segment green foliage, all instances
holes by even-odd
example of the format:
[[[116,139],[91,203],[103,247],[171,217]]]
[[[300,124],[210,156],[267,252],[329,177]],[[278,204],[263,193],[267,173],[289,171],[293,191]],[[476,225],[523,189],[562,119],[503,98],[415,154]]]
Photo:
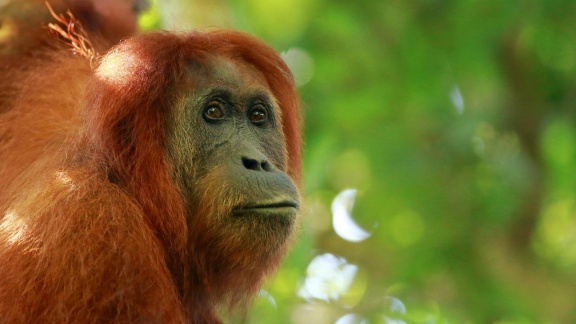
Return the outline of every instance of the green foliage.
[[[145,31],[148,30],[152,30],[159,29],[161,25],[160,15],[158,11],[158,0],[150,0],[150,7],[147,11],[140,14],[138,21],[140,28]]]

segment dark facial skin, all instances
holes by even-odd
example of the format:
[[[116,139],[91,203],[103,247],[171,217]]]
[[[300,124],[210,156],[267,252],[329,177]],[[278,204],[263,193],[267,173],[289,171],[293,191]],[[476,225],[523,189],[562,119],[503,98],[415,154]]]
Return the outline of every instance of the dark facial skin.
[[[170,150],[177,166],[176,172],[185,193],[194,204],[211,206],[210,214],[219,222],[226,223],[226,218],[239,218],[251,222],[266,222],[271,219],[288,227],[281,230],[286,237],[295,220],[299,207],[299,195],[294,183],[285,173],[286,163],[286,150],[281,125],[281,114],[274,97],[261,73],[248,64],[221,57],[217,57],[210,60],[208,65],[192,67],[191,93],[184,101],[182,110],[176,111],[173,139]],[[200,193],[195,188],[204,188]],[[228,222],[226,228],[230,230]]]

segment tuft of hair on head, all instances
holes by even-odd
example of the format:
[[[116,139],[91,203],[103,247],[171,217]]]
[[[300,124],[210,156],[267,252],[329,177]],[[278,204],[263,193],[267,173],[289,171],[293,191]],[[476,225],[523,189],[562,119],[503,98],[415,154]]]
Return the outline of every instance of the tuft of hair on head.
[[[94,62],[98,59],[99,55],[95,50],[86,33],[80,21],[76,19],[70,10],[66,11],[66,15],[62,14],[57,14],[46,0],[45,4],[56,21],[55,23],[49,23],[47,26],[50,32],[60,40],[71,48],[74,54],[83,56],[90,61],[90,66],[94,66]]]

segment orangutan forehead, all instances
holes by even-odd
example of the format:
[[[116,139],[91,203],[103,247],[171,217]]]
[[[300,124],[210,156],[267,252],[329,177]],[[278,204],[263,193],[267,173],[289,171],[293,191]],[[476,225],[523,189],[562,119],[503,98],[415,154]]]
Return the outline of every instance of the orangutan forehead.
[[[210,81],[215,82],[223,86],[229,87],[233,89],[252,89],[257,88],[263,91],[269,91],[269,87],[263,74],[251,64],[239,60],[235,60],[222,56],[216,56],[208,60],[204,66],[202,75],[210,80],[204,80],[210,82]]]

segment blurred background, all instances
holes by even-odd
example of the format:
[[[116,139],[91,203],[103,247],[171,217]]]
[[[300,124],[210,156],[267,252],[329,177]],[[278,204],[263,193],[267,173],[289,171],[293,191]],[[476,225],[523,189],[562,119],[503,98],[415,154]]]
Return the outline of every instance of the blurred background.
[[[306,203],[299,241],[276,275],[265,286],[243,323],[576,323],[576,18],[576,2],[569,0],[413,0],[333,1],[323,0],[161,0],[140,19],[144,29],[183,29],[227,26],[254,34],[282,53],[296,75],[305,115],[304,192]]]

